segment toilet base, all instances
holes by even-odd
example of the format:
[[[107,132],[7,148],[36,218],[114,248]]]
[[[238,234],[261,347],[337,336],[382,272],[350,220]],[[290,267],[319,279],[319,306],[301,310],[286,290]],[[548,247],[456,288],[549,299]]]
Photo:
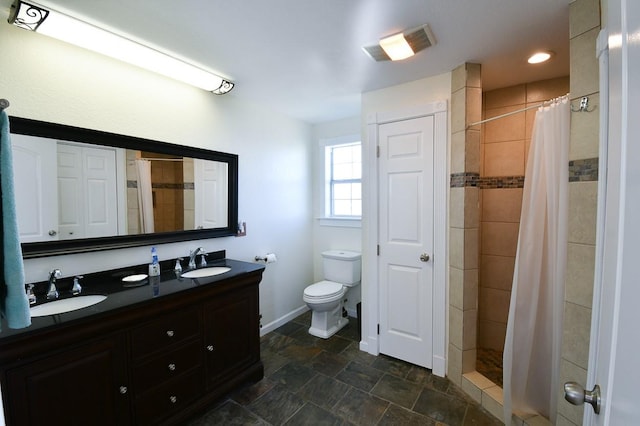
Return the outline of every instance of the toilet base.
[[[340,315],[336,322],[335,318],[330,318],[333,313],[331,312],[312,312],[312,324],[308,331],[312,335],[320,338],[327,339],[347,325],[349,321],[348,318],[343,317]],[[330,320],[332,324],[328,324]]]

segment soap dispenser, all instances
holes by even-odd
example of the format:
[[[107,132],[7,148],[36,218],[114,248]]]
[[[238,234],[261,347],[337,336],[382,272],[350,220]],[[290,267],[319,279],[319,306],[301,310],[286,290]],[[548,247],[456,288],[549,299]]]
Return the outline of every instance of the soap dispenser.
[[[160,267],[158,259],[158,255],[155,246],[151,248],[152,262],[153,263],[149,264],[149,271],[148,275],[151,276],[159,276],[160,274]]]

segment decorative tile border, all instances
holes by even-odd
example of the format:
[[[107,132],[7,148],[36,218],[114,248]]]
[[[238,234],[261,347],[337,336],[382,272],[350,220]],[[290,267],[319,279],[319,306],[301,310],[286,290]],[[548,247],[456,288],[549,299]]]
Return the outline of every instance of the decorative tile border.
[[[569,182],[575,182],[598,181],[599,162],[599,158],[589,158],[591,159],[575,160],[569,161]]]
[[[450,188],[463,187],[478,187],[478,181],[480,180],[479,173],[465,172],[460,173],[454,173],[450,175]]]
[[[187,190],[194,190],[194,182],[186,182],[181,184],[171,183],[153,183],[151,188],[158,189],[164,189]],[[127,188],[131,188],[136,189],[137,187],[137,180],[127,180]]]
[[[525,176],[481,177],[477,173],[464,172],[462,173],[455,173],[450,175],[450,188],[477,187],[481,189],[512,188],[524,188]],[[569,182],[585,182],[598,180],[598,158],[589,158],[591,159],[573,160],[569,162],[568,178]]]

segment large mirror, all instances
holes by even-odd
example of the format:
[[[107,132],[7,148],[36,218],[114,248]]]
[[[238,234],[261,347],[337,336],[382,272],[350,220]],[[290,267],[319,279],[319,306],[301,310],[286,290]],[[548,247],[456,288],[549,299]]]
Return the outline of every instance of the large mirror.
[[[23,256],[28,258],[235,235],[237,230],[238,155],[195,148],[128,136],[10,116],[13,152],[16,205]]]

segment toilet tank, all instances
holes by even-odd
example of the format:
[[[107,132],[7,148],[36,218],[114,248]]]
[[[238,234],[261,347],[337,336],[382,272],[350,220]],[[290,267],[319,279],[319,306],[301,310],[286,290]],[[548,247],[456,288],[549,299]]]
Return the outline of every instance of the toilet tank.
[[[323,260],[323,267],[324,279],[340,283],[349,286],[359,283],[361,279],[361,254],[358,252],[342,250],[330,250],[322,252]]]

